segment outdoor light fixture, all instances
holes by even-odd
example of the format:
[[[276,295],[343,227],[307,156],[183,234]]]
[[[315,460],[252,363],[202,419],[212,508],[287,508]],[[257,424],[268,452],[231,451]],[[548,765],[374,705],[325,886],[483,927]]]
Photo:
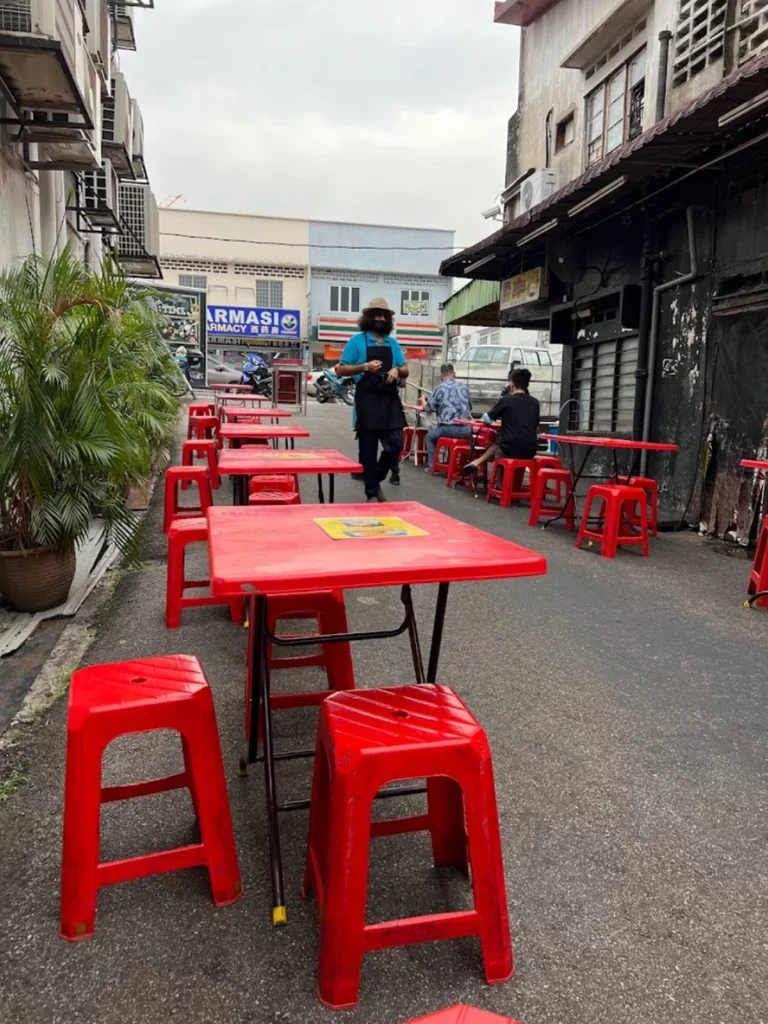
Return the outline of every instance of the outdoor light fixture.
[[[464,273],[470,273],[492,262],[497,258],[496,254],[491,254],[464,268]]]
[[[568,216],[573,217],[597,203],[622,187],[627,183],[627,175],[618,178],[614,181],[602,188],[586,199],[577,204],[569,210]]]
[[[519,239],[516,246],[521,247],[550,231],[559,223],[558,219],[554,219],[520,239]]]
[[[727,113],[719,117],[718,122],[718,127],[724,127],[751,114],[757,109],[768,103],[768,90],[765,90],[749,100],[735,107]]]

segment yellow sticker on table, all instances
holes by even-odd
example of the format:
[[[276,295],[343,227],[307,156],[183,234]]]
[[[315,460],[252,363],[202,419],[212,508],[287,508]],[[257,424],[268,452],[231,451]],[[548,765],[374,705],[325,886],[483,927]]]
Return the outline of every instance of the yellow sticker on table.
[[[314,520],[332,539],[367,539],[393,537],[418,536],[428,536],[427,532],[406,522],[398,517],[352,517],[350,518],[318,518]]]

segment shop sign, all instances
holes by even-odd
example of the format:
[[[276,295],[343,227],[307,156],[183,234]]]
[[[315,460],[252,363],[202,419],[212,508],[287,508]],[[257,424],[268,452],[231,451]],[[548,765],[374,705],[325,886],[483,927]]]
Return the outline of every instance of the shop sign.
[[[207,309],[207,332],[209,336],[227,336],[243,338],[281,338],[300,339],[300,314],[298,310],[274,309],[251,307],[209,305]]]
[[[331,360],[340,358],[343,352],[344,345],[340,344],[324,344],[324,360]]]
[[[545,268],[539,267],[505,280],[501,282],[500,299],[500,310],[510,309],[547,298],[548,290],[548,280]]]

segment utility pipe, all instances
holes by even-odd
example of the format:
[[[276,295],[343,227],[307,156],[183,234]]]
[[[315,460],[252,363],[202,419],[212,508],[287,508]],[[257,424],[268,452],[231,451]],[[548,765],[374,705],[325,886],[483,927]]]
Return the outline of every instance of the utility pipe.
[[[689,273],[656,286],[653,291],[653,300],[648,353],[646,386],[642,436],[641,440],[647,443],[650,439],[651,420],[655,383],[661,301],[662,295],[668,291],[693,282],[699,275],[698,255],[695,235],[694,216],[695,206],[689,206],[686,210],[690,259],[690,269]],[[648,452],[644,449],[641,454],[640,474],[645,475],[647,471]]]
[[[665,115],[667,89],[670,44],[672,37],[672,32],[668,30],[662,30],[658,37],[660,46],[659,55],[659,64],[656,97],[656,122],[662,121]]]

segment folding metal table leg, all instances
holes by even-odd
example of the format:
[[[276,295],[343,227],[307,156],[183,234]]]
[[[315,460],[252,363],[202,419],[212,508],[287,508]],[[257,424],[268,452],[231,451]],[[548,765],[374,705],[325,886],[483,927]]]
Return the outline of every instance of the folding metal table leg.
[[[318,499],[320,504],[325,503],[325,498],[324,494],[323,485],[322,474],[318,472],[317,476],[318,482]]]
[[[437,674],[449,589],[450,583],[441,583],[439,586],[433,628],[429,661],[426,679],[427,683],[436,683]]]

